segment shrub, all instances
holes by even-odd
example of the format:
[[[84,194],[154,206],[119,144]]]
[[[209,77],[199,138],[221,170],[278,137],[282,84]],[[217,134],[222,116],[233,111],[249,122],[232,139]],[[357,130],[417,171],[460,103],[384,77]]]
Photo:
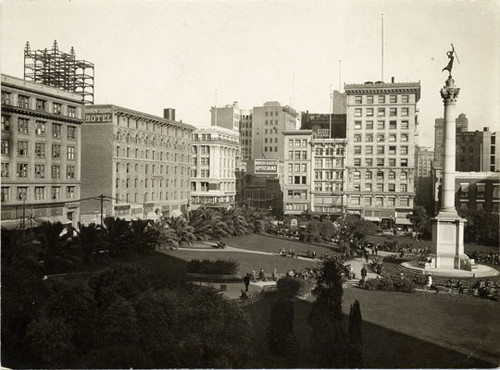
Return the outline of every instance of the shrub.
[[[366,288],[369,290],[395,291],[409,293],[414,292],[415,284],[410,280],[406,279],[395,279],[388,277],[384,277],[380,279],[368,279],[366,282]]]
[[[238,270],[239,264],[236,260],[232,259],[222,260],[224,259],[219,259],[214,261],[210,260],[199,260],[195,259],[190,261],[187,266],[187,272],[190,273],[206,274],[215,275],[231,275],[236,274]]]

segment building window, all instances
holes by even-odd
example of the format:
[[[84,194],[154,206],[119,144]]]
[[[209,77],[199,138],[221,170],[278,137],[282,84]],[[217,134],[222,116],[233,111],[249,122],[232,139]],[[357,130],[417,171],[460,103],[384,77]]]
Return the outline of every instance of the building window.
[[[384,165],[384,158],[377,158],[377,166],[383,167]]]
[[[354,154],[361,154],[361,146],[358,145],[354,147]]]
[[[402,103],[409,103],[409,95],[402,95]]]
[[[407,184],[400,184],[400,192],[407,192]]]
[[[374,113],[373,108],[367,108],[366,111],[366,116],[369,117],[373,117]]]
[[[18,118],[18,132],[24,134],[28,134],[29,132],[29,120],[27,119],[22,118]]]
[[[388,179],[391,180],[395,180],[395,178],[396,176],[394,171],[389,171],[388,175]]]
[[[394,145],[390,146],[389,147],[389,155],[395,155],[396,153],[396,146]]]
[[[75,147],[73,146],[67,146],[67,159],[70,160],[74,160],[75,158]]]
[[[75,187],[73,186],[67,186],[66,189],[66,197],[70,199],[74,199],[75,197]]]
[[[10,175],[10,164],[8,163],[2,163],[1,166],[1,177],[9,177]]]
[[[400,161],[400,166],[403,167],[407,167],[408,165],[408,159],[406,158],[401,158]]]
[[[408,153],[408,146],[401,146],[400,149],[400,154],[403,155],[407,155]]]
[[[389,183],[388,186],[388,191],[391,192],[395,192],[396,186],[394,183]]]
[[[365,139],[366,142],[373,142],[373,134],[366,134]]]
[[[46,101],[41,99],[36,99],[36,110],[41,111],[45,111],[46,105]]]
[[[373,154],[373,146],[369,145],[371,146],[366,146],[365,149],[365,154],[369,155]]]
[[[58,186],[51,188],[51,199],[56,200],[56,199],[60,199],[60,189],[62,189]]]
[[[361,129],[362,129],[362,121],[355,121],[354,124],[354,129],[358,130]]]
[[[74,126],[67,126],[67,138],[71,140],[77,139],[76,138],[76,127]]]
[[[35,164],[35,177],[38,178],[45,178],[45,165],[39,164]]]
[[[67,179],[74,179],[75,177],[75,166],[67,166],[67,173],[66,175]]]
[[[52,105],[52,109],[54,114],[60,115],[62,111],[62,105],[58,103],[53,103]]]
[[[385,140],[385,135],[383,134],[377,134],[377,142],[384,142]]]
[[[360,204],[360,197],[351,197],[350,203],[352,204],[350,205],[354,205],[359,206]]]
[[[401,108],[401,116],[407,117],[408,115],[409,117],[409,108],[405,107],[407,108]]]
[[[374,96],[370,95],[366,97],[367,101],[367,104],[373,104],[374,102]]]
[[[397,95],[390,95],[389,102],[395,104],[393,103],[397,103]]]
[[[57,124],[53,123],[52,126],[52,136],[55,138],[61,138],[61,129],[62,125],[61,124]]]
[[[360,134],[355,134],[354,137],[354,141],[357,142],[361,142],[362,140],[362,135]]]
[[[1,202],[8,202],[10,199],[10,188],[8,187],[1,187]]]
[[[396,165],[396,159],[394,158],[389,158],[389,167],[395,167]]]
[[[396,142],[396,134],[390,134],[388,137],[388,141],[391,142]]]
[[[1,130],[4,131],[10,131],[10,116],[1,115]]]
[[[406,171],[402,171],[400,174],[400,180],[407,180],[408,176],[408,173]]]
[[[41,143],[37,142],[35,144],[35,153],[36,157],[45,157],[45,143]]]
[[[380,117],[384,117],[385,115],[385,108],[378,108],[377,112],[377,116]]]
[[[484,199],[485,195],[485,184],[476,184],[476,197],[480,199]]]
[[[2,139],[1,142],[1,154],[6,154],[8,155],[10,150],[9,149],[9,140],[7,139]]]
[[[401,134],[401,142],[408,142],[409,139],[408,134]]]
[[[397,108],[390,108],[389,113],[389,115],[395,117],[393,116],[397,116]]]
[[[377,146],[377,154],[379,155],[383,155],[385,151],[385,147],[383,146]]]
[[[28,200],[28,187],[21,186],[23,187],[17,187],[17,199],[20,200]]]
[[[381,197],[377,197],[376,200],[376,206],[380,207],[384,205],[383,198]]]
[[[70,117],[74,117],[72,118],[76,117],[76,107],[70,106],[68,106],[68,116]]]
[[[385,121],[378,121],[377,124],[377,129],[380,130],[386,129],[385,128]]]
[[[373,166],[373,159],[371,158],[366,158],[365,161],[365,165],[369,167]]]
[[[409,121],[407,120],[402,120],[401,123],[401,129],[408,129],[409,127]]]
[[[18,141],[18,155],[21,156],[28,156],[28,145],[29,145],[28,141]]]
[[[379,95],[378,98],[378,103],[385,103],[385,96],[383,95]]]
[[[27,177],[28,175],[28,164],[22,163],[18,163],[17,166],[17,177]]]
[[[356,181],[359,181],[361,179],[361,175],[360,171],[354,171],[353,175],[353,179]]]
[[[355,96],[355,104],[362,104],[362,96]]]
[[[373,128],[373,121],[369,120],[370,121],[366,121],[365,126],[366,126],[366,130],[372,130]]]
[[[18,98],[18,105],[19,107],[29,109],[29,97],[27,96],[19,95]]]
[[[362,115],[362,109],[360,108],[355,108],[354,116],[357,117],[361,117]]]
[[[35,134],[39,136],[45,136],[46,130],[46,123],[42,121],[36,121],[35,126]]]
[[[44,200],[45,198],[45,187],[35,187],[35,200]]]
[[[55,158],[60,158],[61,149],[61,145],[55,144],[53,144],[52,147],[52,157]]]
[[[60,178],[60,166],[58,165],[52,165],[51,170],[51,172],[52,178],[56,178],[56,179]]]
[[[361,166],[361,158],[354,158],[354,166]]]
[[[9,92],[2,91],[1,94],[1,104],[10,105],[10,101],[11,93]]]

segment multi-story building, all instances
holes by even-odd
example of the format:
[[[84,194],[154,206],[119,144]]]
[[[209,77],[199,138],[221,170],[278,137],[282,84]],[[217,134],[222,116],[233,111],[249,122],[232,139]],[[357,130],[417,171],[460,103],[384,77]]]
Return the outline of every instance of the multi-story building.
[[[346,181],[347,211],[361,216],[366,219],[387,224],[409,225],[407,217],[412,212],[415,193],[415,141],[417,121],[417,109],[416,105],[420,98],[420,82],[396,83],[393,78],[391,83],[380,82],[344,85],[347,96],[347,142],[346,165],[347,177]]]
[[[432,163],[434,159],[434,152],[431,148],[419,146],[416,146],[415,151],[416,176],[415,181],[415,204],[422,206],[431,214],[434,210],[433,205],[433,188]]]
[[[497,172],[456,172],[455,179],[455,187],[456,191],[455,200],[455,205],[458,210],[481,211],[499,213],[500,209],[500,179]]]
[[[491,132],[488,127],[484,127],[482,131],[467,131],[457,132],[456,137],[456,146],[457,150],[456,161],[456,170],[462,172],[468,172],[473,171],[477,172],[500,171],[500,157],[496,152],[496,138],[500,132]]]
[[[251,139],[252,147],[252,159],[274,159],[283,160],[285,152],[282,132],[289,130],[296,130],[301,116],[292,108],[288,106],[283,106],[278,102],[266,102],[262,107],[253,107],[252,130],[252,135]]]
[[[35,226],[38,221],[57,221],[66,224],[76,224],[79,220],[80,209],[81,153],[81,130],[83,110],[81,95],[2,74],[1,79],[1,104],[2,108],[1,121],[1,211],[2,227]]]
[[[313,136],[312,130],[294,130],[292,131],[283,131],[284,150],[285,154],[284,161],[284,179],[283,183],[284,211],[284,215],[309,215],[311,210],[311,186],[312,182],[311,155],[311,143]]]
[[[179,214],[189,202],[190,176],[192,161],[191,135],[195,127],[175,120],[175,112],[171,109],[165,109],[164,118],[113,105],[93,105],[85,107],[85,118],[82,130],[82,198],[89,199],[82,202],[82,221],[87,222],[98,222],[101,214],[101,204],[103,208],[103,216],[112,216],[128,219],[142,218],[155,219],[162,215],[167,216]],[[104,194],[104,202],[94,199]]]
[[[345,157],[346,139],[331,139],[313,138],[311,141],[311,164],[312,168],[311,193],[311,213],[317,215],[327,215],[337,217],[344,213],[345,199],[344,187],[345,175]]]
[[[245,177],[244,186],[241,193],[241,198],[238,204],[243,205],[266,209],[277,218],[281,218],[283,215],[283,194],[279,180],[280,179],[247,174]]]
[[[239,169],[239,164],[241,157],[239,139],[239,134],[236,130],[223,128],[224,127],[210,126],[212,127],[200,128],[192,133],[192,142],[193,164],[191,183],[191,198],[193,205],[213,205],[222,206],[235,204],[236,190],[236,173]]]
[[[301,130],[312,130],[316,138],[346,138],[346,114],[331,114],[311,113],[307,112],[301,114]]]
[[[443,162],[444,134],[444,118],[436,118],[435,121],[434,142],[435,158],[433,164],[433,169],[440,171],[442,170]],[[457,135],[462,132],[466,132],[468,129],[468,119],[464,113],[462,113],[455,119],[456,125],[456,131]]]

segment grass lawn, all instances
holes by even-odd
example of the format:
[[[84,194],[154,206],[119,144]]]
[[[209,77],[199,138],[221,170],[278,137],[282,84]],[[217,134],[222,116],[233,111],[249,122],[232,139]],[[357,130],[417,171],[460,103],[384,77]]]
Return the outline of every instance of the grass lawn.
[[[363,320],[364,368],[453,368],[496,367],[500,362],[500,354],[498,348],[500,340],[500,326],[496,320],[500,306],[500,302],[491,302],[471,297],[457,298],[439,295],[408,294],[391,292],[373,292],[352,288],[344,290],[343,308],[344,314],[344,324],[347,325],[350,304],[356,299],[360,301]],[[297,363],[289,363],[288,359],[275,356],[268,351],[265,340],[265,329],[268,324],[269,309],[274,297],[270,294],[259,301],[243,308],[251,317],[254,327],[254,347],[256,354],[249,366],[257,368],[290,367],[314,367],[315,363],[309,351],[309,340],[310,330],[306,321],[311,308],[311,303],[307,301],[297,301],[295,305],[295,333],[299,339],[301,347]]]
[[[281,248],[285,248],[288,252],[289,249],[294,249],[296,254],[304,254],[308,251],[316,251],[318,257],[322,254],[327,253],[331,256],[334,251],[333,247],[325,247],[304,243],[297,240],[289,239],[284,239],[270,236],[255,234],[246,236],[225,238],[224,242],[229,245],[238,248],[259,251],[274,253],[278,253]]]

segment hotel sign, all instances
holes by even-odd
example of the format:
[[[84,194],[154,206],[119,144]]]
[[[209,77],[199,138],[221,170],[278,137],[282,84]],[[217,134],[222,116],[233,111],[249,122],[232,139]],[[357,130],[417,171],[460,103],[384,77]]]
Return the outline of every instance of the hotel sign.
[[[111,123],[112,121],[112,109],[111,107],[105,108],[96,108],[88,107],[90,108],[85,108],[85,122],[88,123]]]
[[[278,172],[278,160],[276,159],[255,159],[254,166],[254,174],[257,175],[264,175],[277,174]]]

